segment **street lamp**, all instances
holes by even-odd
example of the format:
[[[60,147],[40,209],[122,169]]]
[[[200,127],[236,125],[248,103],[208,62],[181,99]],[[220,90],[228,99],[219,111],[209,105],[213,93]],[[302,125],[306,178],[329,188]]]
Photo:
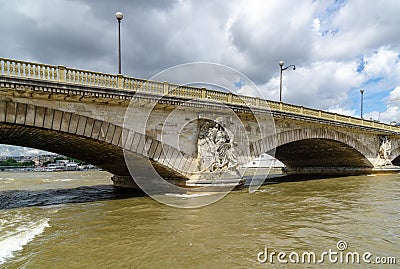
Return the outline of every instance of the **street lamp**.
[[[121,71],[121,40],[120,29],[121,21],[123,18],[123,13],[119,12],[116,12],[115,16],[118,21],[118,74],[122,74]]]
[[[364,89],[360,89],[361,97],[361,108],[360,109],[361,119],[363,119],[363,97]]]
[[[288,69],[289,67],[293,67],[293,70],[297,70],[296,69],[295,65],[290,65],[286,67],[283,67],[284,63],[285,62],[281,61],[279,62],[280,70],[280,97],[279,101],[282,102],[282,75],[283,71]]]

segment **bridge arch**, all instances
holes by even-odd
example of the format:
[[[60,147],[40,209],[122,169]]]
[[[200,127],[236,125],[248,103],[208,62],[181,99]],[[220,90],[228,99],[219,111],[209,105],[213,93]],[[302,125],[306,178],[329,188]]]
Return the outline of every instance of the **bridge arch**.
[[[180,160],[179,166],[164,156],[169,155],[177,156],[178,150],[151,138],[109,122],[70,112],[28,104],[9,101],[0,100],[0,144],[5,144],[28,147],[52,152],[81,160],[97,166],[117,176],[129,178],[130,174],[125,162],[124,151],[130,153],[130,160],[141,162],[143,157],[150,158],[155,169],[164,177],[168,178],[185,177],[178,171],[184,171],[183,166],[193,161],[189,159]]]
[[[275,157],[289,167],[344,167],[355,167],[372,168],[373,164],[367,158],[375,155],[368,147],[352,137],[344,133],[335,130],[320,128],[307,128],[303,129],[296,129],[279,133],[274,137],[267,137],[252,144],[252,153],[257,156],[263,153],[275,153]]]
[[[391,151],[390,158],[393,165],[395,165],[399,166],[400,164],[400,147],[397,147],[392,150]]]

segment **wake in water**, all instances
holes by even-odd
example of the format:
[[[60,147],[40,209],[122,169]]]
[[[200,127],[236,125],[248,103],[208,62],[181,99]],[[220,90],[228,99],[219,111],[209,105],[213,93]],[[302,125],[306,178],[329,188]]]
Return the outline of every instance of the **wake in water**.
[[[7,259],[14,257],[14,253],[20,250],[37,236],[43,233],[46,227],[50,227],[48,217],[37,221],[22,221],[20,216],[10,220],[3,220],[0,225],[0,231],[8,231],[0,234],[0,265],[6,262]],[[29,216],[24,216],[24,218],[29,219]]]

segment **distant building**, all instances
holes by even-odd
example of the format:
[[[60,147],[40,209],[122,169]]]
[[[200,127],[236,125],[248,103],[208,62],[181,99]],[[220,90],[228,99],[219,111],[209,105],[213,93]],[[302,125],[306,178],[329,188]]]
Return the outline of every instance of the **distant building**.
[[[57,157],[60,157],[60,155],[48,154],[47,155],[43,155],[35,156],[31,159],[35,162],[35,166],[44,166],[44,163],[53,162],[54,162]]]
[[[27,158],[24,156],[11,156],[6,159],[13,159],[17,162],[21,162],[25,160]]]

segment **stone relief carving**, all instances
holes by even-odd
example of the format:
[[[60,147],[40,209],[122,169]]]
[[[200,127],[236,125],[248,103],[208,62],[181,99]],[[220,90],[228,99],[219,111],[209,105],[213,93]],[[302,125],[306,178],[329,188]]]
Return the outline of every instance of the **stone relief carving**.
[[[391,161],[390,161],[389,157],[391,153],[391,141],[389,137],[385,136],[384,135],[381,139],[381,143],[376,160],[376,164],[377,166],[381,166],[392,165]]]
[[[237,165],[237,157],[234,151],[233,142],[232,143],[233,134],[229,135],[228,131],[223,128],[221,124],[210,121],[205,121],[200,127],[198,138],[198,150],[199,170],[204,171],[208,169],[211,172],[219,170],[233,170]]]

